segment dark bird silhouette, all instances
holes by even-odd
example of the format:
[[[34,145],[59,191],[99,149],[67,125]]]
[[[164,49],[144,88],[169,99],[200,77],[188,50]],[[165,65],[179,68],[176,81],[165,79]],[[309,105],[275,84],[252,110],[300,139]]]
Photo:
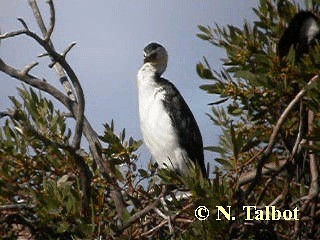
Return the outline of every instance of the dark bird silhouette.
[[[317,42],[315,41],[320,39],[320,21],[318,16],[313,13],[309,11],[299,11],[293,18],[289,24],[287,28],[280,39],[278,45],[278,54],[281,58],[288,55],[288,54],[292,46],[296,53],[296,59],[299,60],[303,54],[308,53],[309,49]]]
[[[282,58],[288,55],[291,48],[295,49],[295,59],[298,63],[302,56],[309,53],[320,38],[320,21],[319,17],[310,11],[299,11],[293,18],[284,32],[278,43],[278,56]],[[309,181],[309,174],[305,174],[306,155],[306,151],[298,151],[294,161],[297,163],[296,168],[297,166],[296,174],[298,179],[304,178],[307,181]],[[302,123],[302,128],[299,130],[302,138],[306,138],[308,130],[308,113],[307,106],[301,100],[300,105],[300,110],[298,107],[294,110],[301,119]],[[298,132],[298,128],[293,134],[291,131],[281,131],[281,135],[285,146],[289,151],[292,151]],[[300,89],[299,88],[298,84],[293,82],[292,86],[294,90],[294,95],[296,95]]]

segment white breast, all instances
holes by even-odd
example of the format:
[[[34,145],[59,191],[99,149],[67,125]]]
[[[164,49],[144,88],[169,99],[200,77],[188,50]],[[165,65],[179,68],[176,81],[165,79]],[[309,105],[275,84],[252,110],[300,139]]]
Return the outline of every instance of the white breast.
[[[311,18],[309,18],[303,25],[301,31],[302,34],[301,35],[305,36],[305,35],[307,36],[307,40],[308,44],[312,41],[319,32],[319,28],[318,24],[315,19]]]
[[[159,84],[155,82],[155,76],[151,65],[145,64],[138,72],[137,80],[139,96],[139,110],[141,130],[145,143],[152,155],[159,165],[159,167],[164,167],[166,166],[180,170],[181,172],[185,172],[187,168],[184,160],[187,155],[185,151],[179,147],[177,136],[172,125],[171,120],[163,105],[162,101],[164,97],[164,91]]]

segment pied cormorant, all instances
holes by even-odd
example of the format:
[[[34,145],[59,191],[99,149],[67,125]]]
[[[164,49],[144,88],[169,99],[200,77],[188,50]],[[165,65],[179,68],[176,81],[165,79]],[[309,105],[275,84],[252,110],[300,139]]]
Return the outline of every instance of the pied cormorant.
[[[281,58],[288,55],[290,48],[293,47],[296,52],[296,59],[299,60],[301,56],[309,51],[310,46],[312,46],[317,42],[315,41],[320,39],[320,20],[316,15],[309,11],[299,11],[293,18],[289,24],[287,28],[280,39],[278,45],[278,53]]]
[[[206,177],[206,171],[204,163],[203,144],[200,131],[196,121],[190,109],[176,87],[169,81],[161,77],[167,67],[168,55],[166,49],[158,43],[151,43],[144,48],[144,63],[138,72],[137,76],[137,80],[139,100],[139,112],[141,129],[144,141],[150,152],[153,158],[158,164],[160,168],[167,168],[177,171],[181,174],[187,175],[191,166],[199,165],[197,169],[201,170],[202,176]]]

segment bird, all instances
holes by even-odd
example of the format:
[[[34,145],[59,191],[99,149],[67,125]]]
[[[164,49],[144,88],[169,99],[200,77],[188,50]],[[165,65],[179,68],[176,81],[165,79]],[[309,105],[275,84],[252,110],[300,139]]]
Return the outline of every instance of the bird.
[[[289,54],[291,48],[295,49],[295,59],[298,64],[303,56],[309,54],[312,49],[320,39],[320,20],[317,15],[310,11],[300,11],[294,15],[294,16],[288,25],[287,29],[285,30],[278,43],[278,55],[281,59],[285,57]],[[301,99],[300,108],[297,107],[292,110],[296,115],[301,116],[302,126],[300,130],[300,134],[304,139],[308,133],[308,127],[309,117],[308,106]],[[304,178],[307,182],[311,180],[309,174],[305,173],[306,152],[300,149],[294,158],[294,161],[298,163],[296,173],[298,179]],[[281,130],[280,133],[286,148],[291,152],[295,143],[298,128],[294,134],[291,128],[290,131]],[[296,82],[291,82],[294,96],[298,93],[301,88]]]
[[[298,60],[305,54],[309,51],[311,46],[315,45],[316,41],[320,39],[320,21],[319,17],[310,11],[299,11],[293,18],[290,22],[287,28],[284,32],[279,41],[278,46],[278,55],[282,58],[288,55],[291,47],[295,50],[296,54],[296,59]]]
[[[172,82],[162,77],[166,69],[168,61],[168,54],[165,48],[157,42],[152,42],[144,48],[144,59],[142,67],[138,70],[137,79],[140,125],[144,142],[151,153],[152,157],[158,164],[159,168],[165,168],[176,171],[180,174],[185,176],[189,174],[190,167],[199,166],[194,169],[200,169],[201,174],[205,179],[207,175],[204,163],[203,143],[201,133],[197,123],[190,109],[181,94]]]

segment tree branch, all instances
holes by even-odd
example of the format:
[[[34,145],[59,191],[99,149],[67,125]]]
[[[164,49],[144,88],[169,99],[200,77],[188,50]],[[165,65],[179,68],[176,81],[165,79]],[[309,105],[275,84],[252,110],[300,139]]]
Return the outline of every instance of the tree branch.
[[[315,75],[306,85],[305,87],[301,89],[297,95],[294,98],[288,105],[287,107],[281,115],[277,122],[269,139],[269,142],[267,147],[262,156],[259,160],[258,162],[257,169],[255,177],[249,186],[246,192],[245,191],[245,196],[248,196],[260,180],[262,172],[262,169],[265,162],[269,157],[272,152],[273,147],[276,141],[276,138],[282,125],[285,121],[289,113],[293,108],[300,100],[304,95],[309,87],[317,80],[318,80],[318,75]]]
[[[35,208],[35,205],[33,204],[25,203],[22,203],[18,204],[12,204],[4,205],[0,205],[0,211],[15,210],[27,209],[31,209]]]
[[[76,111],[75,107],[75,103],[67,97],[60,91],[52,85],[45,81],[43,81],[38,78],[34,76],[29,74],[25,74],[25,72],[18,70],[7,64],[0,58],[0,71],[1,71],[14,78],[25,83],[45,92],[49,93],[51,95],[66,106],[70,111],[74,112]]]
[[[72,142],[72,146],[77,149],[80,145],[82,133],[83,132],[89,144],[92,155],[94,159],[101,171],[103,176],[107,179],[111,172],[107,163],[102,158],[102,147],[97,134],[93,129],[87,120],[84,115],[84,109],[85,103],[82,88],[76,75],[65,59],[64,55],[62,55],[56,52],[50,39],[47,41],[43,40],[36,34],[28,30],[15,32],[10,34],[0,35],[0,39],[22,34],[28,35],[37,41],[41,45],[56,64],[54,66],[60,77],[60,81],[65,88],[69,97],[67,97],[54,87],[42,81],[31,75],[24,75],[19,71],[7,65],[0,59],[0,69],[11,76],[43,91],[47,92],[52,95],[61,102],[72,112],[73,116],[76,120],[76,125],[74,137]],[[45,26],[39,9],[35,0],[28,0],[43,35],[46,36],[47,31]],[[121,192],[118,189],[111,186],[111,190],[117,198],[113,199],[116,202],[124,202]],[[77,97],[74,96],[73,89],[68,81],[68,77],[72,81]],[[65,54],[75,45],[73,43],[66,49]],[[112,180],[114,185],[117,185],[116,180]],[[121,209],[125,209],[125,205],[121,205]],[[71,101],[73,100],[77,100],[77,102]],[[53,13],[51,9],[51,14]]]
[[[318,195],[319,191],[319,187],[318,183],[319,179],[318,167],[315,153],[311,152],[309,155],[309,162],[311,177],[311,182],[308,195],[309,199],[313,199],[314,198]],[[312,136],[314,129],[313,125],[314,119],[314,113],[310,110],[308,110],[308,132],[309,136]],[[314,144],[313,140],[309,140],[309,145],[311,148]]]
[[[157,199],[149,205],[140,211],[136,213],[123,224],[121,228],[119,228],[119,232],[121,232],[132,225],[135,222],[140,218],[144,216],[149,212],[159,205],[160,203],[160,197]]]
[[[270,175],[271,174],[279,171],[284,167],[287,162],[287,160],[279,160],[281,161],[268,163],[263,166],[261,174],[264,176],[266,175]],[[242,186],[249,183],[253,180],[254,180],[257,173],[257,169],[255,169],[253,170],[242,174],[239,179],[238,186]]]
[[[74,93],[74,91],[61,65],[57,63],[54,66],[54,67],[57,72],[58,73],[61,84],[64,86],[66,92],[70,99],[74,100],[75,101],[76,99]],[[40,11],[36,2],[36,0],[28,0],[30,6],[33,12],[35,18],[41,31],[43,36],[46,36],[47,34],[47,30],[42,17]],[[51,45],[53,48],[53,45],[49,37],[48,44]],[[47,53],[46,53],[47,55],[49,54]]]
[[[25,21],[21,18],[17,18],[17,19],[23,26],[26,31],[29,31],[29,29]]]
[[[49,41],[51,36],[54,29],[55,23],[55,10],[54,5],[52,0],[48,0],[47,3],[49,4],[50,12],[50,22],[48,30],[45,35],[45,39],[44,40],[48,42]]]
[[[27,75],[32,68],[33,68],[39,64],[39,62],[34,62],[30,64],[25,66],[22,70],[22,74],[25,75]]]

